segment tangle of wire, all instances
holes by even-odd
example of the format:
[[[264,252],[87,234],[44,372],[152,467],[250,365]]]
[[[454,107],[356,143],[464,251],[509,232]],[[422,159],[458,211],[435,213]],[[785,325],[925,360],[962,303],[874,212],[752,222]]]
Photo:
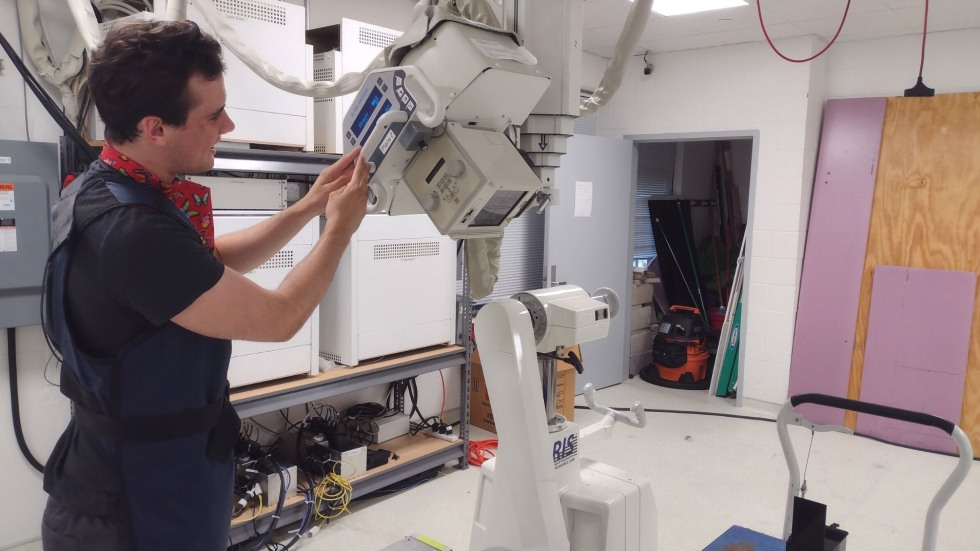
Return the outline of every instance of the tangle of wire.
[[[394,416],[400,413],[384,405],[374,402],[353,405],[344,412],[344,422],[347,428],[348,438],[368,443],[373,442],[373,438],[379,434],[378,420]]]
[[[410,419],[417,416],[419,420],[418,422],[410,422],[410,434],[414,436],[421,432],[434,429],[437,425],[444,424],[445,394],[444,378],[443,381],[443,395],[442,410],[438,416],[424,416],[418,406],[419,398],[419,394],[416,377],[412,377],[404,382],[404,390],[408,393],[411,404],[409,413]]]
[[[486,440],[472,440],[469,442],[468,457],[468,463],[473,466],[480,466],[489,459],[495,456],[495,452],[498,446],[498,439],[488,439]]]
[[[326,523],[344,514],[350,512],[348,507],[353,495],[353,488],[349,480],[335,473],[329,473],[313,488],[312,495],[315,518],[320,521],[318,527],[322,527]]]

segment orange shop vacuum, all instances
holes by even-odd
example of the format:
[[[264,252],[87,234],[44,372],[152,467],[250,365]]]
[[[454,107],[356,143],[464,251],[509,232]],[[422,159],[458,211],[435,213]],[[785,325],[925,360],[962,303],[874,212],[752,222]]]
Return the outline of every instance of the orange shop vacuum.
[[[674,304],[661,320],[660,329],[654,340],[652,359],[652,363],[641,370],[639,374],[644,381],[664,387],[695,390],[707,388],[710,383],[708,370],[709,356],[706,340],[706,330],[701,312],[696,308]]]

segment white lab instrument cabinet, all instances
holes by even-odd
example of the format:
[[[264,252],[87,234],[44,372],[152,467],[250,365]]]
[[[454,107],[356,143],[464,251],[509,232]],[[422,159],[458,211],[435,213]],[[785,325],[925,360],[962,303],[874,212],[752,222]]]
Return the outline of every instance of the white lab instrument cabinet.
[[[318,373],[318,334],[319,316],[316,310],[301,328],[290,340],[283,342],[257,342],[237,340],[232,342],[232,354],[228,375],[231,388],[297,375],[313,375]],[[310,252],[319,235],[319,220],[313,219],[278,252],[264,264],[243,275],[257,284],[268,289],[276,289],[292,268]],[[214,219],[216,237],[253,226],[273,216],[276,211],[251,211],[215,210]]]
[[[364,71],[381,51],[401,35],[400,31],[345,18],[342,17],[340,25],[334,25],[339,42],[332,45],[338,49],[316,53],[313,57],[313,80],[323,82],[334,82],[344,74]],[[357,91],[334,98],[315,98],[314,103],[314,152],[319,153],[344,153],[343,126],[344,118],[357,96]]]
[[[435,345],[455,343],[456,330],[456,252],[453,240],[439,234],[427,215],[407,215],[403,216],[367,215],[352,239],[342,258],[328,292],[320,304],[319,339],[321,359],[353,367],[363,360]]]
[[[261,78],[223,44],[222,55],[225,66],[224,79],[227,92],[226,111],[235,124],[235,129],[222,136],[222,141],[230,142],[266,144],[312,151],[314,139],[314,100],[282,90]],[[286,75],[311,79],[314,73],[313,48],[305,43],[306,9],[301,5],[275,0],[213,0],[214,7],[243,43],[260,58]],[[150,12],[142,12],[135,15],[100,23],[103,35],[119,22],[155,20],[159,17]],[[187,19],[196,23],[207,33],[216,35],[193,1],[187,2]],[[104,139],[104,125],[95,109],[91,109],[88,121],[90,132],[96,140]]]

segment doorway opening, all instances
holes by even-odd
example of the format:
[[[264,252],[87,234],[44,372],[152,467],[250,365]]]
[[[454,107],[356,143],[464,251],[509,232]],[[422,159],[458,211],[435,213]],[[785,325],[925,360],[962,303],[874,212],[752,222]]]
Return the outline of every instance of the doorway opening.
[[[747,259],[750,242],[742,243],[751,226],[756,136],[750,133],[655,136],[630,136],[636,145],[637,165],[632,211],[631,256],[634,274],[630,346],[630,376],[639,375],[649,382],[675,388],[706,389],[718,396],[737,396],[736,381],[741,361],[739,320],[735,319],[742,285],[738,276],[740,252]],[[728,371],[720,378],[723,363]]]

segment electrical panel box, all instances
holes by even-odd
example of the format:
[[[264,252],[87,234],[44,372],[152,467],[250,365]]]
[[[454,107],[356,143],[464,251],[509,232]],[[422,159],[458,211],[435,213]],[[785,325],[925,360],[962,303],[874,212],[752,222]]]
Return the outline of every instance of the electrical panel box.
[[[297,375],[312,375],[318,373],[318,334],[319,314],[315,309],[310,318],[290,340],[283,342],[257,342],[236,340],[232,342],[232,350],[228,378],[231,388]],[[268,289],[276,289],[292,268],[309,254],[319,234],[319,220],[313,219],[277,253],[265,263],[244,275],[257,284]],[[216,237],[253,226],[271,217],[276,212],[214,210],[214,223]]]
[[[50,223],[50,210],[59,193],[59,152],[56,144],[0,140],[0,328],[40,325],[41,297],[44,267],[51,247]]]
[[[320,359],[354,367],[362,360],[440,344],[454,344],[456,329],[456,248],[453,240],[440,234],[427,215],[407,215],[401,216],[367,215],[353,236],[341,260],[327,294],[320,304]]]
[[[325,34],[339,37],[339,43],[326,45],[336,49],[315,53],[313,59],[313,80],[324,82],[333,82],[346,73],[355,73],[363,71],[379,53],[401,35],[400,31],[343,18],[340,24],[311,31],[312,34]],[[356,92],[335,98],[318,98],[314,100],[314,152],[343,154],[343,126],[344,118],[357,96]]]

